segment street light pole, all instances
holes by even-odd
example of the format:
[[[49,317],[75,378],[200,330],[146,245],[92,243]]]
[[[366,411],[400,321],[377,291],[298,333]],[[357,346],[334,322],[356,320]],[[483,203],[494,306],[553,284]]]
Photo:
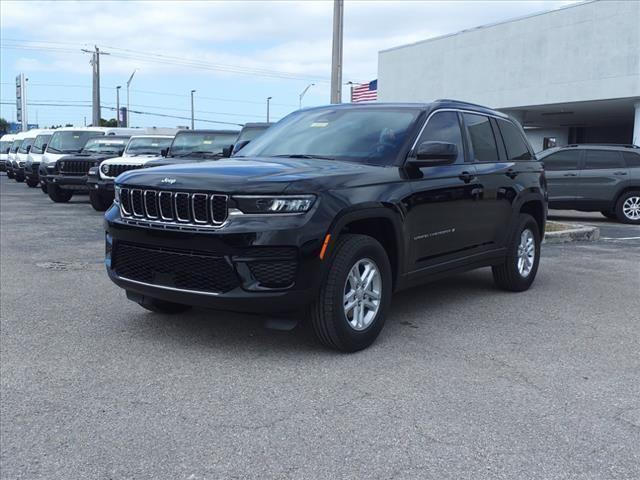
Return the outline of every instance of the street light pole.
[[[195,129],[194,122],[194,92],[195,94],[196,90],[191,90],[191,130],[193,130]]]
[[[117,127],[121,127],[120,116],[120,96],[119,91],[120,93],[121,86],[117,86],[116,89],[116,123]]]
[[[347,81],[345,85],[349,85],[350,87],[350,98],[349,100],[352,104],[353,102],[353,93],[354,83],[351,81],[348,82]]]
[[[343,46],[343,26],[344,0],[334,0],[333,25],[332,63],[331,78],[331,104],[342,103],[342,80]]]
[[[302,100],[305,94],[306,94],[310,87],[316,85],[313,83],[311,83],[300,93],[299,98],[299,109],[303,108],[302,107]]]
[[[129,91],[130,85],[135,74],[138,69],[134,69],[134,70],[129,79],[127,82],[127,111],[126,126],[130,128],[130,98]]]
[[[270,113],[270,100],[273,98],[270,96],[268,97],[267,98],[267,113],[266,117],[267,119],[267,123],[269,123]]]

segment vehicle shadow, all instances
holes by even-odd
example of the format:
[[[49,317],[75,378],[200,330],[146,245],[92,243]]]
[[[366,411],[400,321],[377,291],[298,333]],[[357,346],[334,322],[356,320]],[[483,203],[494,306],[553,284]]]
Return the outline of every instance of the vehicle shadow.
[[[186,349],[199,348],[239,352],[243,351],[264,352],[277,350],[283,353],[315,353],[323,355],[336,355],[333,351],[322,346],[316,339],[305,315],[300,313],[300,323],[291,331],[281,331],[265,328],[265,316],[202,309],[194,309],[186,313],[177,315],[168,315],[146,312],[142,310],[130,317],[132,328],[140,335],[153,336],[155,341],[172,344],[171,348],[182,347]],[[447,307],[455,304],[460,311],[471,308],[475,301],[486,297],[488,293],[500,293],[494,286],[488,268],[455,276],[400,292],[394,295],[382,335],[385,344],[401,342],[408,327],[415,329],[425,327],[438,328],[444,316],[452,316]],[[379,342],[369,348],[376,348]]]

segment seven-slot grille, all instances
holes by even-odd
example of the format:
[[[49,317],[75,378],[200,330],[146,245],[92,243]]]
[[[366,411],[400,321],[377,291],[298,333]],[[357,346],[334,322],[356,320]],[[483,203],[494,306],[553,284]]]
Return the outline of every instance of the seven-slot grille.
[[[116,177],[122,173],[126,171],[143,168],[143,165],[138,165],[116,164],[108,164],[108,171],[104,175],[108,177]]]
[[[58,163],[58,169],[59,173],[70,175],[87,175],[90,168],[94,165],[95,161],[79,160],[59,160]]]
[[[226,221],[228,214],[228,199],[227,195],[202,193],[162,191],[131,188],[120,188],[120,207],[121,215],[126,218],[143,219],[155,222],[166,222],[200,226],[220,226]]]

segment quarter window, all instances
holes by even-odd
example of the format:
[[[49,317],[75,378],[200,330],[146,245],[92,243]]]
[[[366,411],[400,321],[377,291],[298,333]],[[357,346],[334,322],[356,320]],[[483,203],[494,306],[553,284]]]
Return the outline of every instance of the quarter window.
[[[481,115],[464,113],[464,118],[471,141],[473,147],[475,160],[481,162],[496,162],[499,158],[494,134],[488,117]]]
[[[627,167],[631,168],[632,167],[640,167],[640,154],[636,153],[628,152],[623,152],[623,156]]]
[[[451,143],[456,145],[458,150],[458,156],[455,163],[464,162],[464,152],[462,136],[457,112],[447,112],[435,113],[429,120],[417,144],[419,146],[422,142],[431,141],[435,141]]]
[[[565,150],[546,156],[543,160],[546,170],[552,171],[565,170],[577,170],[580,154],[579,150]]]
[[[503,120],[498,120],[498,124],[502,135],[509,160],[532,160],[532,155],[522,134],[518,128],[513,123]]]
[[[585,169],[606,169],[625,168],[624,160],[618,151],[594,150],[586,150],[585,155]]]

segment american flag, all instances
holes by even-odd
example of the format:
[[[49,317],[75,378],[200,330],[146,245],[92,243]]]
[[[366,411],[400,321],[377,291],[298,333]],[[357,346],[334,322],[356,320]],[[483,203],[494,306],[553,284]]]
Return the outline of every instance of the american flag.
[[[362,102],[373,101],[377,100],[377,79],[370,82],[361,84],[354,85],[352,88],[351,102],[354,103]]]

